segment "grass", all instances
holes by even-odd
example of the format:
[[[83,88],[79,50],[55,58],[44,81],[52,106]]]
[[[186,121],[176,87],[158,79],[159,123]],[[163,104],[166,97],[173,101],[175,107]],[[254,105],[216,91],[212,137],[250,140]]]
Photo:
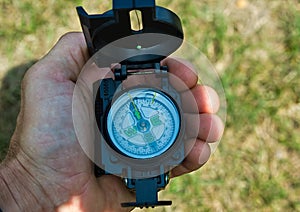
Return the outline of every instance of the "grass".
[[[172,180],[167,189],[160,194],[161,199],[173,199],[173,206],[154,209],[157,211],[300,211],[300,104],[299,100],[300,92],[300,3],[296,0],[282,1],[235,0],[216,1],[156,0],[159,5],[166,6],[176,12],[182,19],[187,40],[202,51],[215,66],[223,84],[227,100],[227,114],[226,131],[217,150],[206,165],[199,171]],[[19,107],[19,94],[21,78],[28,67],[47,52],[60,36],[68,31],[81,30],[74,7],[81,4],[90,12],[104,11],[110,8],[110,0],[102,3],[79,1],[61,1],[45,0],[34,3],[30,1],[0,0],[1,23],[0,34],[0,115],[0,159],[4,158],[14,126]]]

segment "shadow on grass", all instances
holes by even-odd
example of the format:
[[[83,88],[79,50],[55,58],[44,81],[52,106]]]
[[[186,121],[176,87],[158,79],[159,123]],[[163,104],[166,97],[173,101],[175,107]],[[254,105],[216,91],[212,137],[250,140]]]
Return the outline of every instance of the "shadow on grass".
[[[25,73],[36,61],[31,61],[29,62],[15,67],[8,71],[1,81],[2,86],[0,88],[0,147],[0,162],[4,159],[8,149],[10,138],[12,135],[15,128],[16,122],[20,107],[20,103],[21,83],[23,77]]]

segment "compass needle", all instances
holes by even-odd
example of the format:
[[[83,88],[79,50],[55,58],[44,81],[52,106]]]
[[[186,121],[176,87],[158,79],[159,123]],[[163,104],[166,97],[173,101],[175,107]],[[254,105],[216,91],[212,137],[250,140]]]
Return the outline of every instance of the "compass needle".
[[[141,118],[141,114],[138,109],[135,103],[134,102],[134,101],[130,93],[127,93],[130,99],[131,103],[132,107],[133,105],[134,111],[134,115],[139,121]]]
[[[156,92],[155,92],[151,102],[151,104],[153,104],[156,97]]]

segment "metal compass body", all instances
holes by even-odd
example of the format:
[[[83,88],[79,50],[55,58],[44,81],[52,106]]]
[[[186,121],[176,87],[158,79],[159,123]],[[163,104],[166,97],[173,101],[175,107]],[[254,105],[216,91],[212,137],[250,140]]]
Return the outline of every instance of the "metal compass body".
[[[184,131],[183,115],[181,111],[181,97],[169,83],[168,67],[162,65],[161,61],[177,50],[183,42],[183,32],[180,19],[175,13],[165,8],[156,6],[155,0],[113,0],[113,8],[101,14],[90,15],[81,7],[76,7],[85,37],[89,53],[92,57],[93,63],[99,68],[99,76],[103,73],[100,68],[112,67],[113,78],[105,77],[97,80],[93,85],[93,92],[96,123],[92,159],[95,164],[95,176],[99,177],[104,174],[112,174],[122,177],[127,187],[136,192],[136,201],[122,203],[122,207],[152,207],[171,204],[171,201],[159,201],[157,192],[165,187],[168,183],[169,171],[184,160],[185,148],[183,141]],[[122,84],[132,75],[146,79],[147,75],[154,75],[156,79],[160,80],[160,84],[150,88],[152,84],[149,79],[142,87],[129,87]],[[138,31],[132,28],[131,11],[140,12],[142,18],[138,20]],[[115,66],[118,63],[120,67]]]

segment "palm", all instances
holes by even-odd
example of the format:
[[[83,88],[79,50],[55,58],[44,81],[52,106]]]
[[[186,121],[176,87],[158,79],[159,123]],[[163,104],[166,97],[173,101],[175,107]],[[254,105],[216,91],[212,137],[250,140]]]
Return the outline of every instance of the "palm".
[[[65,82],[58,85],[54,85],[50,78],[48,84],[46,80],[41,80],[43,83],[36,82],[31,84],[35,88],[33,92],[29,92],[25,99],[25,104],[22,111],[23,115],[24,130],[30,132],[22,141],[21,146],[24,154],[30,158],[39,166],[39,170],[44,172],[45,176],[49,176],[57,181],[57,184],[61,184],[62,180],[65,188],[73,193],[81,192],[82,185],[86,184],[89,179],[92,172],[90,162],[81,149],[80,145],[78,144],[73,126],[72,119],[72,82]],[[42,88],[46,86],[51,92],[44,92]],[[26,99],[36,100],[28,105]]]
[[[98,183],[93,174],[92,165],[90,161],[84,153],[76,138],[72,120],[72,100],[75,83],[70,80],[65,80],[55,73],[62,73],[66,70],[60,70],[60,66],[52,67],[51,73],[44,74],[37,70],[45,68],[38,63],[27,73],[23,83],[23,89],[28,92],[22,94],[22,98],[21,109],[18,122],[22,123],[22,127],[17,127],[12,140],[15,141],[18,153],[17,157],[27,171],[31,173],[47,191],[50,196],[53,194],[52,201],[57,201],[60,203],[68,199],[72,196],[76,196],[83,201],[82,203],[89,211],[92,204],[98,211],[97,202],[100,208],[106,207],[111,208],[119,208],[120,204],[117,200],[115,196],[117,192],[121,198],[129,200],[131,196],[117,178],[110,176],[100,179]],[[112,198],[103,198],[111,194]],[[107,199],[112,200],[102,204]],[[95,203],[90,204],[93,199]]]

